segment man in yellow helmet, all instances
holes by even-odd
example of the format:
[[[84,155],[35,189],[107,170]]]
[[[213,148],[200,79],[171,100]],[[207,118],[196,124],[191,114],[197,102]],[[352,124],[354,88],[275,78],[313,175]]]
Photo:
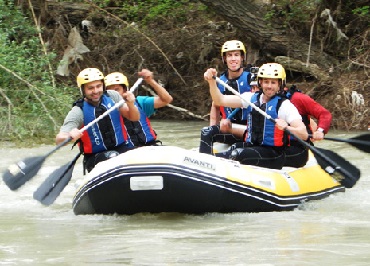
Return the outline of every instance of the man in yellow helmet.
[[[77,78],[77,84],[83,97],[75,102],[73,107],[66,116],[59,132],[56,137],[56,144],[60,144],[65,140],[70,137],[75,141],[79,140],[80,148],[84,155],[84,168],[89,172],[94,168],[96,164],[133,148],[133,146],[130,142],[129,138],[122,116],[133,121],[139,120],[140,114],[135,104],[135,97],[131,92],[126,92],[123,96],[125,100],[125,104],[114,110],[108,115],[93,125],[85,131],[81,133],[80,129],[98,117],[112,107],[122,99],[121,95],[114,91],[106,91],[104,81],[104,76],[100,70],[96,68],[86,68],[80,72]]]
[[[149,118],[151,116],[155,113],[157,109],[163,107],[172,102],[173,99],[166,89],[156,82],[153,76],[153,73],[147,69],[143,69],[137,74],[142,77],[147,84],[152,87],[157,94],[156,96],[137,96],[135,103],[140,113],[140,121],[134,121],[124,118],[126,128],[135,147],[154,145],[161,142],[157,139],[157,135],[151,125]],[[113,90],[117,91],[122,95],[127,92],[129,85],[127,77],[119,72],[113,72],[105,77],[105,84],[108,91]]]
[[[269,63],[261,66],[258,71],[257,80],[262,91],[258,93],[247,92],[237,95],[223,95],[219,90],[213,77],[217,75],[216,69],[209,68],[204,74],[204,78],[208,81],[212,98],[217,105],[235,108],[242,107],[246,109],[248,128],[244,138],[244,142],[235,143],[225,152],[216,154],[216,156],[236,160],[243,164],[254,165],[277,169],[281,169],[285,161],[285,149],[288,144],[286,129],[296,136],[304,140],[308,138],[307,130],[297,109],[290,101],[277,94],[284,85],[286,76],[284,68],[280,64],[274,63]],[[249,105],[249,101],[261,109],[275,121],[273,122]]]
[[[209,127],[204,127],[201,132],[201,138],[199,152],[204,153],[212,154],[212,147],[214,142],[218,142],[225,143],[230,145],[241,140],[246,129],[245,124],[246,118],[246,114],[244,110],[240,108],[232,108],[224,106],[219,106],[213,103],[210,112],[210,123]],[[219,78],[240,93],[248,92],[251,90],[250,83],[251,73],[243,67],[244,63],[246,60],[246,49],[243,43],[238,40],[231,40],[224,43],[221,49],[221,54],[222,60],[227,67],[227,69]],[[230,94],[228,90],[221,85],[217,85],[222,94]]]

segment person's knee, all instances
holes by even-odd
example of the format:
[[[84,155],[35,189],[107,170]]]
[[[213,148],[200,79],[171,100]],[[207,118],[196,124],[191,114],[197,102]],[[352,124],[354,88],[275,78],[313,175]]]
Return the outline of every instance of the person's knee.
[[[119,155],[119,152],[118,152],[114,150],[110,151],[108,151],[104,152],[104,155],[106,159],[109,159],[115,157]]]
[[[242,148],[235,148],[235,146],[233,144],[232,147],[229,148],[229,151],[231,151],[229,158],[229,159],[237,161],[241,161],[241,155],[244,149]],[[230,149],[233,147],[234,146],[234,149]]]
[[[209,127],[203,127],[201,131],[201,135],[203,136],[207,136],[210,135],[213,130],[212,131],[212,126],[207,126]]]
[[[107,151],[96,154],[95,159],[94,166],[100,162],[104,161],[117,156],[119,155],[119,152],[114,150],[110,150],[112,151]]]
[[[231,152],[235,150],[236,148],[237,150],[237,146],[235,143],[231,145],[228,149],[228,151],[232,151]]]

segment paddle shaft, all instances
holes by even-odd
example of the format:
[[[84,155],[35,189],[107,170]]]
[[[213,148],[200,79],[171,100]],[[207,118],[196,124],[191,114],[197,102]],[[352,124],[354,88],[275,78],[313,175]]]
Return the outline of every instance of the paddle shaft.
[[[214,76],[213,78],[219,83],[224,86],[230,91],[234,94],[238,96],[244,101],[257,111],[262,115],[272,122],[276,124],[276,121],[268,114],[260,108],[253,103],[246,99],[241,96],[242,95],[230,86],[217,77]],[[296,136],[287,129],[284,129],[287,133],[293,136],[297,139],[297,141],[306,146],[310,148],[311,147],[313,147],[305,141],[304,141]]]
[[[340,173],[346,178],[347,177],[350,179],[355,179],[351,173],[347,171],[347,169],[341,167],[334,161],[330,158],[328,157],[317,148],[311,145],[305,141],[297,137],[289,131],[290,130],[285,129],[286,132],[294,137],[300,143],[308,148],[315,154],[327,162],[330,165],[325,167],[325,171],[330,174],[334,173],[336,170]],[[213,76],[214,79],[229,90],[234,94],[238,96],[244,101],[257,111],[262,115],[274,123],[276,123],[276,121],[269,115],[253,103],[246,99],[241,96],[240,93],[235,90],[230,86],[217,77]],[[350,185],[347,187],[351,187]]]
[[[73,168],[78,159],[81,154],[79,153],[71,162],[67,164],[62,166],[61,168],[54,172],[43,182],[34,194],[34,198],[39,201],[45,205],[51,205],[67,185],[70,180],[72,176]],[[88,124],[80,130],[81,133],[87,129],[95,123],[100,120],[103,115],[105,116],[125,102],[122,100],[117,103],[111,108],[103,114],[93,121]],[[139,78],[131,88],[129,92],[134,92],[138,87],[143,80],[143,78]],[[68,139],[63,142],[65,145],[68,141]]]
[[[47,157],[48,157],[55,152],[72,140],[71,136],[69,136],[60,143],[53,149],[43,156],[26,158],[20,161],[15,164],[9,166],[8,170],[4,172],[3,176],[3,180],[8,187],[12,190],[16,190],[37,174]],[[92,121],[82,128],[80,130],[81,134],[83,132],[102,119],[108,115],[114,110],[123,104],[126,100],[122,99],[111,108]],[[143,78],[139,78],[135,83],[131,89],[131,91],[135,90],[139,85],[142,82]]]
[[[329,137],[325,136],[324,138],[325,140],[329,140],[337,142],[342,142],[352,144],[359,144],[363,145],[370,146],[370,142],[362,140],[358,140],[357,137],[347,139],[337,138]],[[360,136],[366,136],[368,135],[370,140],[370,134],[365,134]],[[312,138],[312,135],[309,135],[310,138]]]
[[[122,99],[113,106],[108,110],[102,114],[97,118],[87,124],[87,125],[80,129],[81,134],[93,125],[108,115],[116,109],[125,103],[125,101],[126,100]],[[44,156],[47,157],[54,152],[72,140],[71,136],[61,143],[52,151],[48,153],[48,154]],[[136,90],[143,80],[143,78],[139,78],[130,89],[130,92],[134,92]]]
[[[370,153],[370,134],[363,134],[352,138],[346,139],[327,137],[325,136],[324,140],[329,140],[331,141],[347,143],[360,150],[365,152]],[[312,137],[311,134],[310,137]]]
[[[338,138],[326,137],[326,135],[324,139],[338,142],[343,142],[351,144],[359,144],[363,145],[370,146],[370,143],[364,141],[352,139],[344,139]]]
[[[44,181],[39,187],[33,194],[33,198],[38,201],[45,205],[49,205],[53,203],[70,180],[72,176],[72,172],[75,164],[79,157],[80,157],[81,153],[78,153],[72,161],[56,170],[46,179]]]
[[[87,124],[87,125],[80,129],[81,134],[82,133],[88,129],[96,123],[108,115],[112,112],[117,108],[125,103],[125,100],[123,99],[118,102],[112,107],[108,110],[102,114],[97,118]],[[45,155],[44,154],[44,158],[46,158],[68,143],[73,139],[70,137],[69,137],[59,144],[52,150]],[[130,90],[130,92],[133,92],[140,84],[142,82],[143,78],[139,78],[135,83]]]
[[[91,127],[93,125],[108,115],[112,112],[117,108],[125,103],[125,101],[126,100],[122,99],[111,108],[99,116],[99,117],[92,121],[82,128],[80,130],[81,133],[85,131]],[[70,137],[69,137],[59,144],[52,150],[45,155],[44,154],[44,158],[46,158],[68,143],[73,139]],[[143,79],[144,78],[139,78],[135,83],[130,90],[130,92],[133,92],[141,83]]]
[[[235,115],[241,108],[237,108],[233,110],[227,117],[227,119],[232,119]]]
[[[113,106],[112,107],[97,118],[94,120],[88,123],[87,125],[80,129],[80,131],[81,133],[85,131],[93,125],[108,115],[116,109],[125,103],[125,101],[126,100],[122,99]],[[132,92],[139,86],[143,79],[144,78],[139,78],[132,87],[131,86],[130,92]]]

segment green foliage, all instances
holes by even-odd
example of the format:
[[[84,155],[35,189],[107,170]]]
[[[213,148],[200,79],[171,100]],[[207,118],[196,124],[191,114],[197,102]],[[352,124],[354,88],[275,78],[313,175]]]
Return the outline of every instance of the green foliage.
[[[33,20],[28,18],[15,6],[11,3],[0,0],[1,9],[0,14],[0,108],[0,139],[5,140],[26,140],[30,138],[36,141],[54,138],[57,128],[65,114],[63,98],[70,103],[73,101],[68,97],[60,97],[59,93],[67,88],[54,88],[52,82],[52,78],[49,71],[49,64],[55,58],[55,54],[51,53],[45,56],[35,26],[31,24]]]
[[[54,81],[54,73],[50,73],[50,68],[55,72],[57,65],[56,54],[48,50],[48,56],[44,54],[42,45],[30,10],[21,10],[19,6],[15,5],[15,1],[0,0],[0,118],[0,139],[13,141],[29,139],[31,143],[53,141],[55,136],[62,122],[72,103],[76,98],[76,88],[71,88]],[[113,8],[109,11],[129,22],[140,22],[141,26],[145,26],[154,21],[159,21],[167,23],[170,19],[174,22],[186,21],[189,10],[193,11],[202,10],[207,8],[194,0],[130,0],[126,1],[106,0],[92,0],[93,3],[103,8]],[[83,0],[71,1],[73,2],[87,3]]]
[[[276,22],[280,24],[285,27],[296,25],[301,25],[309,21],[312,16],[312,14],[316,11],[317,7],[321,2],[321,0],[312,1],[312,0],[291,1],[289,0],[279,0],[275,1],[273,6],[270,10],[266,12],[265,17],[269,24]]]
[[[193,10],[198,9],[203,10],[207,7],[196,2],[198,1],[184,0],[141,0],[135,1],[131,0],[125,1],[113,1],[107,0],[99,1],[93,1],[101,7],[120,7],[118,12],[116,11],[118,16],[129,22],[136,22],[140,21],[141,25],[146,25],[153,21],[154,21],[161,17],[171,18],[175,18],[179,21],[185,21],[189,10]]]
[[[370,6],[364,6],[362,7],[357,8],[353,10],[352,9],[353,14],[354,14],[358,15],[362,17],[369,17],[370,13]]]

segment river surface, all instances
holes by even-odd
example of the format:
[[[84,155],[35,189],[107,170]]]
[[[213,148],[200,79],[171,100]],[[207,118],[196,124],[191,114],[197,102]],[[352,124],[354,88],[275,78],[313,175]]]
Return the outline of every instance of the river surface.
[[[331,149],[357,166],[362,172],[361,178],[355,187],[322,200],[306,203],[300,208],[290,212],[218,214],[212,213],[203,215],[165,214],[138,214],[130,216],[74,215],[71,206],[75,190],[74,183],[83,176],[82,171],[81,160],[76,164],[72,180],[53,204],[47,208],[32,198],[32,194],[42,182],[54,169],[71,160],[77,152],[67,147],[57,151],[46,160],[37,176],[16,191],[12,191],[0,180],[0,265],[248,265],[370,265],[370,156],[345,143],[324,140],[315,145],[327,149]],[[198,147],[200,130],[208,122],[189,122],[157,121],[153,120],[153,125],[164,144],[191,148]],[[52,150],[55,146],[45,145],[33,148],[15,148],[10,144],[1,144],[0,149],[1,154],[0,169],[1,173],[11,164],[27,157],[41,156]],[[349,138],[365,132],[332,132],[327,136],[341,138]]]

